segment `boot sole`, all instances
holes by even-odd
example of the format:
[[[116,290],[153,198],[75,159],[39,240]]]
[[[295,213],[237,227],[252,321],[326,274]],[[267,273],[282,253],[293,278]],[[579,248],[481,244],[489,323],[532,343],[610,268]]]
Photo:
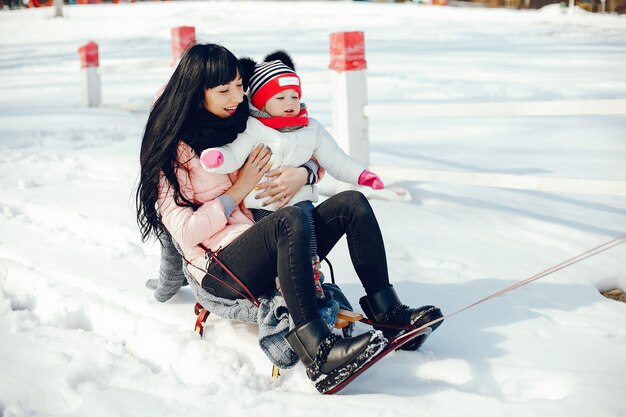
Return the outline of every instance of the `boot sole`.
[[[366,365],[380,354],[388,346],[388,342],[383,336],[381,332],[374,332],[367,347],[349,363],[326,374],[320,372],[316,374],[307,370],[307,376],[313,381],[316,388],[320,393],[325,394],[330,391],[335,392],[341,387],[345,386],[346,381],[353,379]]]
[[[323,393],[327,395],[337,393],[347,386],[350,382],[356,378],[371,366],[372,366],[390,353],[394,351],[418,337],[430,334],[432,331],[430,327],[418,330],[418,328],[411,330],[406,333],[388,341],[385,348],[373,357],[358,370],[353,373],[342,382],[330,389]]]
[[[414,340],[398,348],[397,350],[410,351],[415,351],[419,349],[424,343],[430,334],[434,331],[440,326],[443,321],[440,321],[430,326],[431,331],[427,334],[422,335],[418,337]],[[433,309],[428,310],[413,323],[411,324],[417,328],[432,321],[439,319],[443,316],[439,308],[434,307]],[[403,330],[401,334],[405,333],[407,332]]]

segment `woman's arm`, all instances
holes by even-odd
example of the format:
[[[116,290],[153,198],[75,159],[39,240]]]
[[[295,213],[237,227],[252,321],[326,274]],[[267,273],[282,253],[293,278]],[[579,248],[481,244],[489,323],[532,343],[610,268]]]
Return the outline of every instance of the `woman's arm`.
[[[252,191],[263,177],[271,168],[269,161],[272,155],[270,148],[263,145],[259,145],[254,148],[248,157],[246,161],[238,173],[237,179],[231,188],[229,188],[223,195],[230,197],[234,201],[235,205],[239,205],[246,195]]]
[[[161,174],[159,189],[158,205],[162,223],[170,233],[175,241],[177,241],[183,250],[197,245],[221,230],[226,226],[227,220],[224,214],[222,203],[216,199],[206,202],[196,209],[189,207],[180,206],[176,204],[174,188],[169,183],[165,176]],[[193,191],[190,184],[189,171],[183,166],[179,166],[176,171],[177,178],[183,195],[189,200],[193,201]]]
[[[158,205],[163,224],[183,249],[195,246],[222,230],[227,225],[227,218],[224,212],[224,206],[218,198],[206,202],[196,209],[178,206],[175,201],[174,190],[162,174],[160,181]],[[237,181],[223,195],[232,199],[238,205],[270,168],[268,162],[271,155],[268,148],[262,147],[256,147],[253,151],[239,173]],[[181,188],[181,192],[187,199],[192,200],[193,192],[188,170],[185,165],[179,165],[176,171],[177,178]],[[178,160],[188,160],[188,155],[178,156]]]
[[[274,178],[273,180],[264,182],[258,185],[258,189],[266,190],[259,194],[259,198],[270,197],[263,201],[267,204],[278,202],[277,208],[284,207],[301,188],[310,183],[310,171],[303,166],[297,167],[293,167],[285,166],[269,172],[266,176],[270,178]],[[315,178],[312,183],[315,183],[318,177],[319,167],[313,159],[306,163],[314,173]]]

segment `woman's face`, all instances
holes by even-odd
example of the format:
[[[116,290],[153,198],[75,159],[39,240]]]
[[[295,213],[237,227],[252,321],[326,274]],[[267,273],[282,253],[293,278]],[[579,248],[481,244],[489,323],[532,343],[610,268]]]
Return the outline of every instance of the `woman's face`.
[[[205,108],[211,113],[222,118],[227,118],[231,116],[235,113],[237,107],[243,100],[244,93],[243,89],[243,85],[241,77],[237,75],[236,79],[227,84],[222,85],[211,88],[205,90]]]

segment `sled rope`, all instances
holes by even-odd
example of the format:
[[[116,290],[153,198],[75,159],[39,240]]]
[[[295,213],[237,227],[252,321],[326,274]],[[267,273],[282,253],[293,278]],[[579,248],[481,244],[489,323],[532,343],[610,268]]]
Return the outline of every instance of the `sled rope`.
[[[246,298],[258,307],[260,303],[256,297],[252,293],[247,286],[242,283],[218,258],[216,252],[210,250],[205,248],[205,249],[209,255],[230,277],[246,292],[247,296]],[[213,277],[218,278],[213,275],[208,273],[208,270],[207,273]]]
[[[626,234],[608,241],[576,256],[570,258],[562,262],[532,276],[518,282],[497,292],[475,302],[454,312],[425,324],[418,328],[420,330],[424,329],[449,318],[475,306],[500,296],[508,292],[544,277],[564,268],[568,267],[626,242]]]
[[[210,276],[220,283],[238,294],[243,298],[247,299],[252,302],[252,301],[248,296],[226,282],[214,275],[209,273],[206,269],[201,268],[193,264],[183,257],[184,261],[190,266]]]

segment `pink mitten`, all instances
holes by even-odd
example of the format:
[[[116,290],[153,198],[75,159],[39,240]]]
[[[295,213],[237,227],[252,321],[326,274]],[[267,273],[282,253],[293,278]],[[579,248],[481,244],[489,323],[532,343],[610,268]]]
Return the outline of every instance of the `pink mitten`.
[[[222,165],[224,161],[223,155],[220,151],[216,150],[206,150],[201,153],[201,161],[203,166],[208,169],[216,168]]]
[[[358,185],[367,186],[375,190],[379,190],[384,188],[384,185],[380,178],[375,174],[365,169],[361,174],[358,180]]]

